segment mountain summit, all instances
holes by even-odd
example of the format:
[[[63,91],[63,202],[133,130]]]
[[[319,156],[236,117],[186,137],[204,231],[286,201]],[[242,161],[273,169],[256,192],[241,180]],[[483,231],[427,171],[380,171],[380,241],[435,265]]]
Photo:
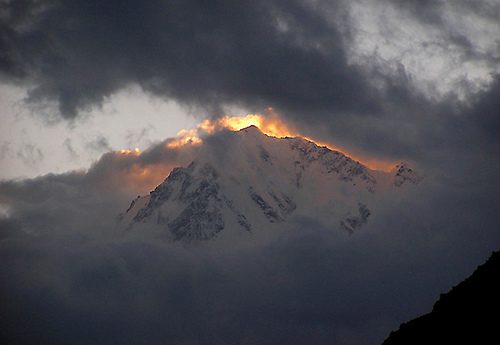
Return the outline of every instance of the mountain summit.
[[[148,195],[137,197],[122,217],[122,221],[132,227],[143,224],[156,226],[173,240],[205,240],[223,236],[237,236],[283,225],[294,219],[312,219],[326,227],[353,233],[367,223],[372,213],[372,208],[380,194],[387,190],[398,189],[408,184],[418,184],[417,174],[406,164],[401,162],[391,173],[372,170],[342,153],[316,144],[303,138],[293,137],[278,138],[265,135],[254,125],[235,132],[225,132],[206,141],[196,157],[189,166],[174,168],[165,180]]]

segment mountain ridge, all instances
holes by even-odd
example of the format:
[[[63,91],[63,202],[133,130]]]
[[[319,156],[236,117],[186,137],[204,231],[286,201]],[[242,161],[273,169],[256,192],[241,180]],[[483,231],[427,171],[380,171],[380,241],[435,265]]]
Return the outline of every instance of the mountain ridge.
[[[206,143],[198,156],[186,167],[177,167],[148,195],[134,199],[121,219],[133,227],[138,224],[154,224],[166,230],[172,240],[208,240],[219,236],[223,230],[234,229],[244,232],[248,232],[285,223],[296,215],[318,218],[325,226],[353,233],[365,225],[372,214],[371,207],[378,189],[399,188],[407,184],[415,184],[419,182],[415,173],[405,162],[396,167],[395,174],[372,170],[344,154],[300,137],[290,137],[278,138],[265,135],[255,126],[250,126],[238,131],[226,133],[221,142],[216,141]]]

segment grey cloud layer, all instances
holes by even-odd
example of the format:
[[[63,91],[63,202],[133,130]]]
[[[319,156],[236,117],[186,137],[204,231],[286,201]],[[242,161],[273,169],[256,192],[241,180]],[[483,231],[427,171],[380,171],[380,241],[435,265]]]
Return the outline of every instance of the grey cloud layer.
[[[33,100],[56,100],[64,117],[72,117],[87,106],[100,103],[108,96],[129,83],[138,83],[144,88],[161,96],[172,97],[184,102],[207,107],[247,101],[263,104],[271,102],[277,106],[289,104],[302,107],[325,107],[333,109],[361,109],[373,108],[377,105],[358,72],[346,65],[339,32],[323,18],[320,9],[304,1],[257,1],[241,3],[230,1],[214,1],[209,4],[202,1],[136,1],[76,1],[72,2],[30,1],[3,4],[2,17],[2,70],[5,76],[34,83],[35,87],[29,96]],[[352,94],[356,91],[365,96],[353,99]]]
[[[107,153],[89,171],[45,176],[33,180],[0,182],[0,212],[0,322],[0,336],[25,343],[213,343],[321,343],[358,344],[379,342],[402,321],[428,310],[438,294],[462,279],[500,245],[498,206],[500,155],[500,77],[494,74],[492,85],[461,103],[452,94],[437,101],[428,99],[413,87],[411,77],[402,65],[395,74],[382,66],[366,68],[348,63],[347,48],[355,29],[347,16],[348,2],[254,1],[249,2],[215,1],[40,1],[0,1],[0,70],[3,80],[31,86],[30,102],[56,102],[64,118],[73,118],[88,107],[101,104],[106,98],[130,83],[136,83],[149,92],[218,113],[225,104],[243,105],[253,109],[270,105],[322,139],[331,139],[347,147],[390,157],[415,159],[426,177],[419,193],[396,203],[388,201],[384,211],[363,232],[349,238],[336,235],[307,218],[263,246],[242,245],[222,248],[212,244],[193,249],[162,243],[147,237],[116,237],[115,218],[144,185],[124,183],[133,166],[183,165],[189,162],[190,152],[184,156],[160,143],[139,156]],[[427,25],[446,31],[442,2],[408,1],[393,3]],[[449,36],[468,53],[468,59],[483,59],[494,65],[495,55],[477,56],[471,37]],[[452,2],[489,20],[497,13],[472,1]],[[91,149],[100,150],[108,146],[105,139],[92,142]],[[8,154],[8,144],[1,147]]]
[[[108,153],[86,173],[78,172],[40,177],[32,180],[0,182],[0,204],[8,206],[7,216],[0,214],[0,258],[5,264],[0,267],[0,331],[7,343],[72,343],[79,344],[162,343],[195,344],[203,343],[244,344],[308,343],[365,344],[378,343],[402,321],[427,311],[438,295],[470,273],[500,242],[500,219],[496,214],[494,180],[485,180],[483,175],[471,176],[472,180],[464,181],[459,175],[429,176],[415,189],[383,200],[366,228],[352,236],[323,228],[312,219],[303,218],[294,220],[288,229],[262,241],[258,237],[228,244],[215,241],[186,247],[163,242],[160,234],[140,229],[133,233],[123,233],[123,228],[116,227],[116,216],[136,193],[121,177],[135,165],[146,166],[169,162],[174,165],[184,164],[191,154],[166,149],[163,142],[139,156]],[[208,141],[219,149],[226,145],[223,133]]]
[[[436,143],[449,136],[452,141],[457,140],[453,129],[458,126],[481,127],[483,119],[489,119],[487,131],[498,129],[494,119],[498,108],[491,100],[498,96],[497,83],[462,103],[452,94],[436,101],[424,96],[413,83],[412,72],[402,64],[394,71],[395,61],[378,61],[376,55],[367,56],[363,63],[350,61],[351,43],[361,31],[350,9],[353,3],[342,1],[263,1],[239,2],[218,0],[208,3],[201,1],[34,1],[19,1],[2,1],[0,9],[0,71],[4,79],[31,87],[28,100],[34,104],[55,103],[64,118],[73,118],[86,109],[103,103],[110,96],[130,84],[138,84],[146,91],[218,115],[226,105],[241,105],[255,111],[269,106],[315,133],[353,150],[392,158],[427,159],[422,152],[436,148]],[[493,37],[478,37],[478,30],[468,35],[468,22],[450,24],[447,10],[477,23],[494,23],[498,6],[487,1],[469,2],[386,1],[377,6],[390,6],[421,24],[421,29],[439,32],[439,38],[422,44],[439,44],[441,53],[453,48],[457,53],[443,62],[463,65],[471,61],[488,65],[492,74],[499,69],[498,45]],[[452,148],[440,142],[438,148],[446,157]],[[480,141],[482,133],[465,133]],[[429,58],[423,64],[444,63]],[[392,49],[398,47],[398,42],[390,42]],[[462,85],[469,83],[465,72]],[[405,40],[404,35],[391,38]],[[417,36],[426,31],[414,31]]]
[[[0,220],[1,238],[0,255],[4,264],[0,270],[0,294],[1,298],[0,327],[4,339],[29,343],[164,343],[191,344],[216,342],[221,344],[248,343],[252,344],[301,343],[371,344],[379,342],[402,321],[427,310],[438,294],[460,280],[485,258],[500,240],[496,224],[484,219],[488,204],[481,196],[463,198],[462,191],[446,194],[447,188],[435,186],[418,194],[416,199],[400,199],[399,206],[388,204],[384,215],[363,231],[350,237],[320,227],[311,219],[302,219],[285,233],[277,233],[274,239],[264,244],[234,243],[230,246],[220,246],[214,242],[186,248],[179,245],[164,243],[148,236],[117,237],[113,225],[115,213],[124,205],[117,197],[113,202],[104,190],[95,187],[90,176],[53,176],[29,182],[0,184],[0,195],[15,195],[17,202],[10,218]]]

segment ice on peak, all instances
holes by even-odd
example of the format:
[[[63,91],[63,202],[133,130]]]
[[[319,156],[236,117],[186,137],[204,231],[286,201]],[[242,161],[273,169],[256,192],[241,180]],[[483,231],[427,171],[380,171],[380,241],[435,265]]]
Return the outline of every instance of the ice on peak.
[[[240,129],[239,132],[257,132],[262,134],[262,132],[258,127],[254,125],[250,125],[250,126]]]
[[[189,166],[174,169],[161,185],[147,196],[136,199],[129,209],[125,218],[132,225],[142,223],[158,226],[174,240],[210,239],[221,236],[246,234],[281,226],[291,218],[312,217],[326,226],[350,232],[357,231],[366,224],[375,207],[379,191],[400,186],[410,181],[416,183],[419,179],[406,162],[399,163],[392,173],[371,170],[342,153],[316,144],[304,138],[278,138],[265,135],[255,126],[249,126],[226,137],[228,141],[222,154],[218,146],[207,143],[202,154],[198,155]]]

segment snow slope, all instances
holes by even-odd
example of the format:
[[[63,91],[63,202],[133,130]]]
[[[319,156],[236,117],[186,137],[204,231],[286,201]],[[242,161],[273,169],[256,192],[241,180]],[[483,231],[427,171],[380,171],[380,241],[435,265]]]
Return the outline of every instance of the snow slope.
[[[254,125],[239,131],[225,133],[223,140],[206,141],[199,155],[189,166],[175,168],[165,180],[148,195],[136,198],[122,217],[122,222],[133,228],[139,224],[154,225],[170,239],[187,241],[212,239],[223,236],[235,236],[284,226],[289,221],[303,217],[313,218],[325,226],[350,233],[355,232],[370,220],[372,206],[381,192],[420,182],[418,175],[405,163],[398,164],[391,173],[372,170],[341,153],[315,144],[303,138],[276,138],[265,135]]]

